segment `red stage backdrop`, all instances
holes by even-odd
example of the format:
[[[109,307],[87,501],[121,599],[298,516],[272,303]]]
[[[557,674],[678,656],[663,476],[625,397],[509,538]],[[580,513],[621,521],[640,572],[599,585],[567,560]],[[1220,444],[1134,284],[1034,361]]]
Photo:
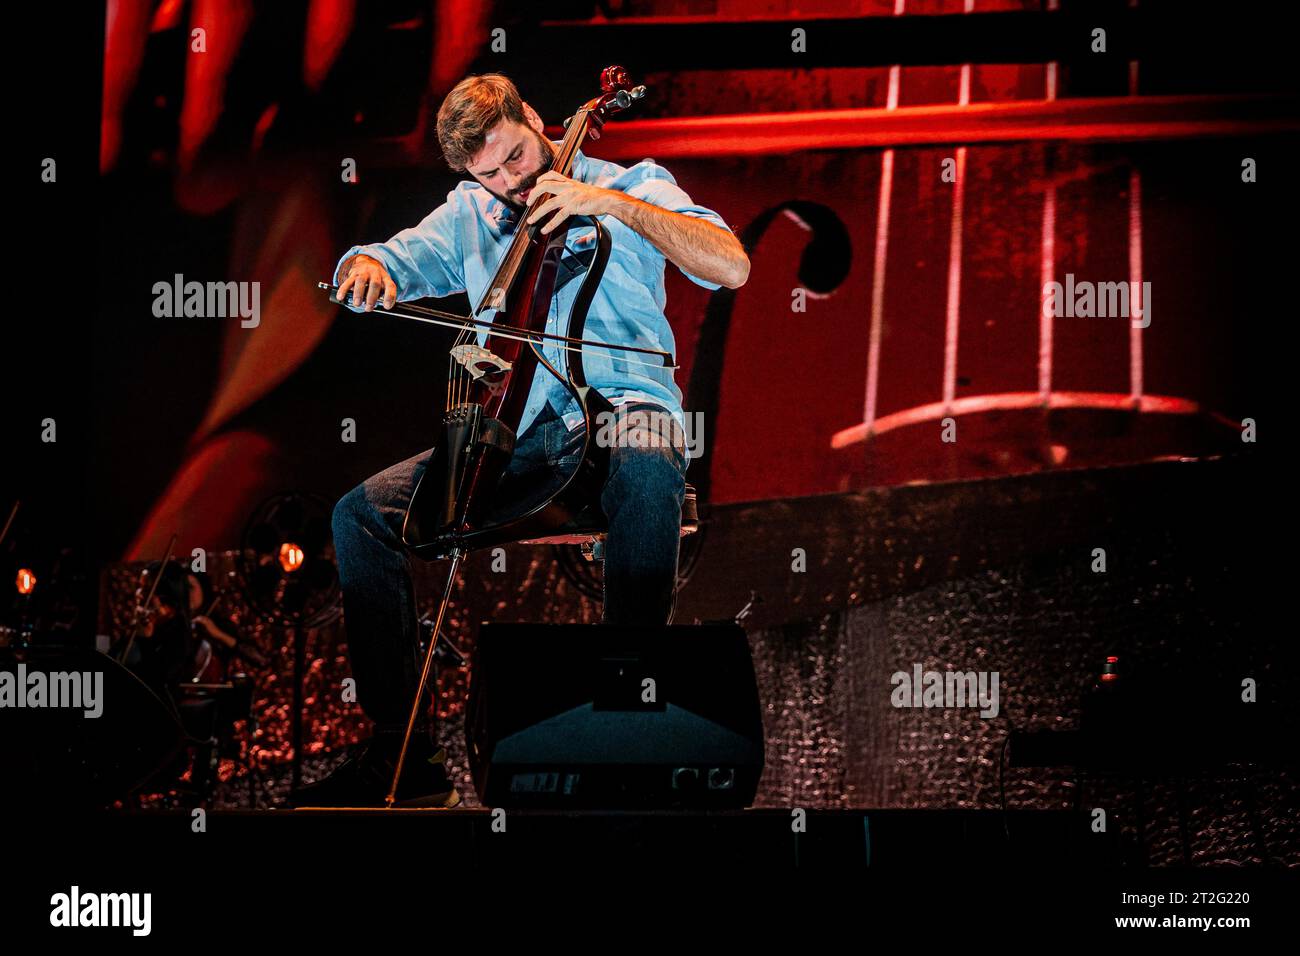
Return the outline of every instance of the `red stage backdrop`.
[[[777,28],[787,41],[803,21],[885,30],[900,15],[948,37],[955,21],[1003,12],[1056,17],[1055,4],[978,1],[804,4],[798,18],[745,3],[626,3],[621,26],[582,15],[527,25],[493,4],[439,2],[376,21],[347,0],[314,0],[292,13],[241,3],[152,4],[120,0],[109,4],[101,172],[135,197],[119,240],[150,249],[141,277],[259,280],[263,317],[255,330],[233,321],[180,328],[127,309],[104,358],[137,377],[138,392],[106,394],[102,428],[112,451],[110,534],[128,559],[155,555],[177,529],[184,547],[234,547],[243,519],[263,496],[294,487],[336,496],[375,470],[427,446],[436,415],[437,340],[333,309],[313,287],[352,242],[379,240],[427,215],[454,180],[439,160],[427,115],[465,72],[506,71],[553,126],[593,89],[596,74],[546,63],[537,50],[550,40],[603,30],[600,62],[648,62],[646,104],[587,150],[622,163],[653,157],[698,201],[719,211],[749,246],[753,268],[746,287],[709,294],[669,267],[668,294],[688,412],[699,412],[704,452],[689,476],[713,503],[778,499],[883,485],[1076,467],[1227,450],[1236,445],[1259,386],[1241,374],[1256,346],[1242,317],[1257,307],[1263,268],[1233,237],[1259,229],[1269,210],[1242,182],[1242,159],[1278,148],[1275,133],[1296,131],[1284,108],[1247,92],[1221,96],[1211,75],[1182,84],[1119,55],[1093,72],[1052,62],[834,65],[787,66],[789,51],[725,50],[729,62],[752,54],[751,66],[718,70],[706,53],[668,71],[638,49],[637,28],[690,29],[680,16]],[[1050,285],[1145,290],[1145,318],[1044,314],[1044,290]],[[343,418],[355,419],[365,440],[350,447],[337,438]],[[344,159],[357,160],[356,182],[340,182]],[[491,48],[497,24],[504,24],[505,52]],[[206,36],[206,53],[192,52],[196,30]],[[142,403],[153,426],[138,434]],[[140,211],[141,187],[156,205]]]

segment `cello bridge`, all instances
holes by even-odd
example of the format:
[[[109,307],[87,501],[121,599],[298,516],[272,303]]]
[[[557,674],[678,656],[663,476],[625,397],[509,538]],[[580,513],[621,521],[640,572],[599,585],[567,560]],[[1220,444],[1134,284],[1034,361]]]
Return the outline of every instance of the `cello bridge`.
[[[463,344],[450,349],[450,356],[467,370],[476,382],[485,376],[500,377],[511,370],[512,364],[502,359],[489,350],[475,344]]]

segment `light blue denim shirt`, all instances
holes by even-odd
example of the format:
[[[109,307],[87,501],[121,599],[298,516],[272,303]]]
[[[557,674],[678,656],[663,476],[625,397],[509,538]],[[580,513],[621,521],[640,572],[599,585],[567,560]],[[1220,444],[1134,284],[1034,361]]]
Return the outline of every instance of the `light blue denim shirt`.
[[[347,258],[362,253],[382,262],[398,287],[398,301],[467,292],[472,305],[481,299],[513,236],[520,215],[475,181],[463,181],[447,194],[447,200],[416,226],[401,231],[386,242],[352,247],[340,259],[334,276]],[[599,217],[611,240],[610,259],[589,309],[583,335],[586,339],[662,350],[675,354],[675,339],[665,315],[664,256],[647,240],[612,216]],[[634,401],[654,403],[666,409],[685,428],[680,391],[669,368],[663,368],[656,357],[588,346],[582,352],[587,382],[616,405]],[[694,203],[669,172],[649,158],[628,168],[577,153],[570,178],[614,190],[678,213],[707,220],[731,232],[719,213]],[[519,429],[520,435],[549,402],[571,429],[582,420],[577,404],[552,374],[538,368]],[[546,331],[564,335],[570,308],[582,283],[578,275],[554,296]],[[568,234],[565,258],[592,248],[595,229],[574,227]],[[541,349],[548,361],[566,372],[570,353],[549,340]],[[695,283],[713,291],[720,285],[681,271]]]

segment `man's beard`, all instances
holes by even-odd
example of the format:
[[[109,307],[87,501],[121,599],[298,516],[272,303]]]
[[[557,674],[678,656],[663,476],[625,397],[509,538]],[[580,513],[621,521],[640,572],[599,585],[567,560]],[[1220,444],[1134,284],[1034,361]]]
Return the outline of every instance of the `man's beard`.
[[[556,151],[552,143],[534,130],[533,134],[538,143],[541,154],[541,164],[535,171],[522,181],[506,196],[489,189],[493,196],[507,205],[519,211],[526,209],[526,204],[519,196],[533,187],[540,176],[552,167]]]

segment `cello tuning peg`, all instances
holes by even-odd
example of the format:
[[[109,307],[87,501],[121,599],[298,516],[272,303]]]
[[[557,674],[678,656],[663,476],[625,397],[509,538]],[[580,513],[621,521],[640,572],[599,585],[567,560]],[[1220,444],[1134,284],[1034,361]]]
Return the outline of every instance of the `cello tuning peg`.
[[[638,100],[643,98],[646,94],[646,88],[644,85],[640,85],[629,91],[632,98]]]

